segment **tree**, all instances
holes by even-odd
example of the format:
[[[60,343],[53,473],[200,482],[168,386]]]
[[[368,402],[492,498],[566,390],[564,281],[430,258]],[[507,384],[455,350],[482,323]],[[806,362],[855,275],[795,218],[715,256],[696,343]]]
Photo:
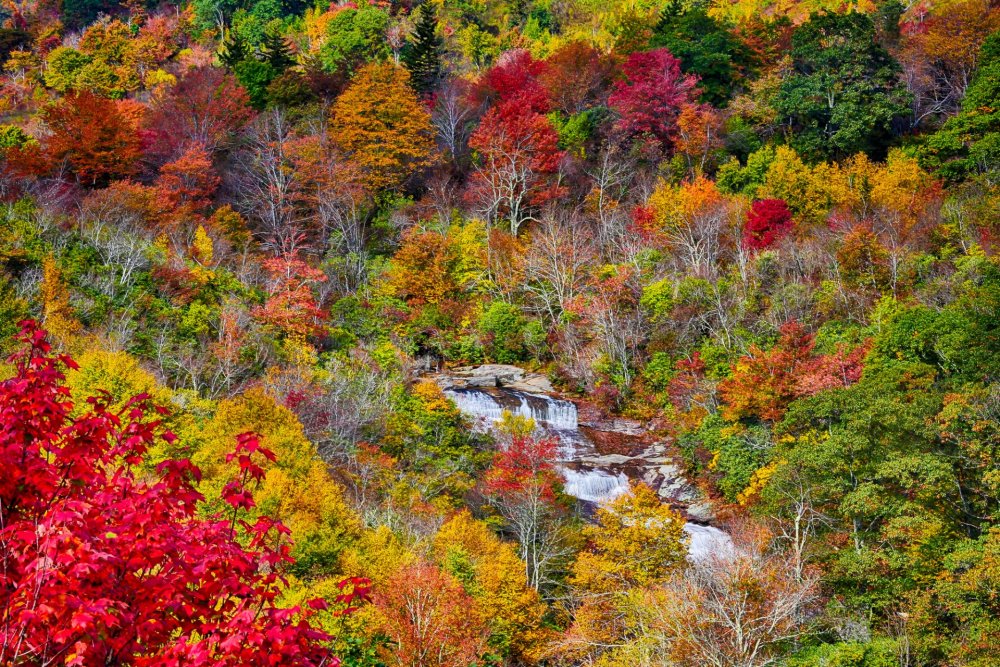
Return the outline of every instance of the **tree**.
[[[154,102],[145,123],[151,134],[151,151],[165,160],[173,159],[190,145],[199,145],[212,155],[230,147],[236,135],[254,115],[247,92],[232,75],[219,68],[204,66],[188,71],[169,92]]]
[[[157,188],[164,198],[167,208],[175,213],[179,218],[187,214],[205,212],[220,183],[221,178],[214,172],[210,154],[201,146],[193,145],[188,148],[176,159],[162,166],[156,184]]]
[[[391,665],[402,667],[465,667],[478,661],[486,651],[488,632],[486,623],[475,603],[464,591],[456,580],[433,565],[420,563],[400,569],[376,594],[374,602],[386,620],[385,629],[393,643],[391,650],[385,650],[382,657]]]
[[[438,22],[435,4],[426,0],[420,7],[420,15],[416,23],[413,39],[404,53],[403,60],[411,76],[411,83],[418,92],[426,95],[435,89],[441,77],[441,56],[443,41],[437,34]]]
[[[612,61],[591,45],[582,41],[574,41],[561,46],[546,59],[544,69],[537,78],[545,88],[552,103],[554,109],[570,115],[580,113],[591,107],[599,105],[604,101],[611,84],[613,70]]]
[[[626,79],[616,83],[607,104],[619,115],[614,127],[627,141],[637,139],[654,146],[661,151],[669,151],[672,146],[676,131],[676,121],[682,105],[690,101],[695,92],[696,78],[682,73],[680,63],[668,50],[661,48],[650,51],[630,53],[623,67]]]
[[[332,110],[331,137],[365,173],[366,183],[371,192],[398,189],[415,173],[432,163],[433,142],[430,115],[409,86],[409,75],[405,69],[386,63],[368,65],[359,71],[349,87],[337,100]]]
[[[753,250],[762,250],[770,247],[791,231],[792,227],[792,216],[785,201],[780,199],[764,199],[755,201],[748,210],[744,227],[743,240],[744,246]]]
[[[85,92],[70,93],[59,102],[45,108],[42,116],[52,133],[44,141],[43,149],[46,159],[55,170],[64,162],[81,183],[91,186],[106,184],[110,179],[125,177],[135,172],[140,154],[140,143],[136,125],[123,111],[119,103]]]
[[[524,562],[526,579],[535,591],[549,583],[552,569],[564,555],[556,502],[556,492],[559,481],[554,465],[557,443],[551,439],[535,439],[531,437],[515,437],[507,448],[497,452],[483,482],[484,491],[491,503],[504,519],[519,544],[519,555]]]
[[[597,525],[588,526],[583,530],[589,546],[574,563],[572,578],[574,585],[593,592],[623,591],[629,588],[646,586],[663,582],[674,571],[680,568],[687,554],[684,520],[680,513],[661,501],[656,492],[643,483],[634,483],[627,493],[599,508],[596,513]]]
[[[312,290],[312,285],[325,281],[327,276],[321,271],[311,267],[299,257],[292,253],[264,260],[263,264],[271,280],[270,295],[265,305],[254,312],[255,316],[269,326],[273,327],[279,332],[297,340],[301,340],[320,331],[320,323],[325,317],[315,300]]]
[[[345,6],[337,10],[327,25],[325,39],[319,53],[320,62],[327,71],[349,75],[366,63],[382,60],[389,54],[386,32],[389,26],[389,16],[385,10],[372,4],[366,4],[359,7]]]
[[[474,599],[489,623],[490,632],[489,645],[506,659],[531,664],[540,657],[548,634],[542,624],[545,607],[538,593],[528,585],[523,562],[518,558],[512,545],[499,539],[485,523],[475,520],[467,510],[463,510],[444,523],[434,538],[433,552],[438,563],[459,580]]]
[[[676,0],[669,3],[661,13],[651,41],[653,46],[666,48],[671,54],[678,58],[685,73],[697,76],[701,100],[716,106],[723,106],[733,94],[741,73],[741,69],[746,67],[750,59],[747,47],[728,29],[700,6],[683,7],[682,3]]]
[[[697,561],[670,579],[663,588],[650,591],[639,615],[648,632],[647,645],[653,655],[668,656],[672,664],[688,667],[728,667],[734,665],[745,667],[762,667],[773,664],[787,646],[807,632],[810,613],[818,597],[817,577],[813,572],[800,581],[785,562],[783,554],[769,550],[764,536],[751,533],[746,536],[738,536],[736,549],[724,556]]]
[[[700,175],[692,181],[673,186],[661,182],[646,204],[653,210],[652,221],[645,231],[651,236],[653,241],[671,250],[677,257],[682,270],[701,276],[712,276],[718,270],[721,257],[739,216],[738,201],[719,192],[714,182]]]
[[[516,235],[524,223],[534,219],[533,207],[557,196],[560,191],[549,177],[557,172],[564,154],[558,148],[558,136],[547,118],[532,108],[531,99],[517,96],[495,106],[488,111],[469,140],[469,146],[478,152],[475,175],[471,182],[469,196],[490,223],[506,218],[512,235]]]
[[[70,358],[52,356],[43,331],[29,321],[20,336],[26,348],[14,356],[15,377],[0,383],[0,463],[6,472],[0,482],[0,565],[4,574],[0,597],[0,661],[8,665],[44,665],[57,661],[89,666],[112,664],[179,664],[266,665],[276,660],[291,665],[337,664],[322,645],[328,636],[310,625],[310,617],[327,603],[312,600],[306,608],[282,608],[274,601],[286,586],[280,572],[290,562],[285,527],[264,517],[252,524],[240,520],[240,512],[253,507],[252,487],[263,474],[258,461],[274,457],[252,433],[241,434],[231,458],[238,461],[240,475],[225,487],[226,515],[199,517],[202,498],[194,486],[201,473],[189,460],[165,460],[152,473],[139,471],[148,451],[158,440],[176,440],[151,413],[146,396],[137,396],[119,411],[111,411],[106,398],[98,397],[76,417],[61,368],[76,366]],[[236,540],[236,525],[249,536],[245,547]]]
[[[900,78],[901,68],[885,48],[878,44],[874,22],[868,16],[853,11],[846,14],[818,13],[794,32],[792,44],[793,73],[782,82],[775,105],[789,129],[789,141],[795,149],[812,158],[837,158],[864,152],[876,156],[884,155],[889,143],[901,127],[899,122],[908,115],[910,98]]]
[[[915,34],[909,35],[905,41],[901,56],[909,88],[914,94],[915,124],[928,117],[943,116],[958,108],[980,64],[981,47],[990,34],[1000,29],[1000,11],[985,0],[965,0],[937,8],[916,26],[910,28]]]
[[[569,581],[574,598],[573,623],[561,641],[561,651],[576,663],[617,664],[637,664],[621,653],[621,648],[634,641],[641,641],[648,629],[632,624],[640,591],[664,582],[671,574],[682,567],[687,553],[684,521],[680,514],[661,502],[656,492],[641,483],[635,483],[630,491],[597,510],[597,524],[584,528],[587,545],[573,564]]]

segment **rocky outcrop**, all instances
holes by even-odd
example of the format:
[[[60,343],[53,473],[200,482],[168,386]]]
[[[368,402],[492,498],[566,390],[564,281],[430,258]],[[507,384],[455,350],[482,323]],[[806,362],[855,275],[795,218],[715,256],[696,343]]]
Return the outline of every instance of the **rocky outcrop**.
[[[448,373],[435,376],[435,380],[444,388],[504,388],[532,393],[552,393],[554,389],[546,376],[540,374],[527,372],[517,366],[502,364],[484,364],[486,365],[461,367],[450,370]]]

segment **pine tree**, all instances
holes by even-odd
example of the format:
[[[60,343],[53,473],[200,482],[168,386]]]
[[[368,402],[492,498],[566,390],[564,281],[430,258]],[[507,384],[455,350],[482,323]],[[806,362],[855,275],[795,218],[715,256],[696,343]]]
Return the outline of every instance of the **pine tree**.
[[[248,58],[248,51],[246,43],[240,36],[230,29],[225,35],[219,48],[217,56],[220,63],[228,69],[233,70],[237,64]]]
[[[404,62],[411,75],[411,85],[419,92],[425,94],[433,90],[439,80],[441,72],[441,60],[442,40],[437,34],[437,27],[438,23],[436,11],[432,2],[428,1],[421,6],[419,18],[417,22],[413,40],[404,56]]]
[[[294,63],[291,51],[283,35],[277,32],[269,32],[265,34],[261,50],[264,57],[264,61],[270,65],[276,73],[280,74],[291,65]]]

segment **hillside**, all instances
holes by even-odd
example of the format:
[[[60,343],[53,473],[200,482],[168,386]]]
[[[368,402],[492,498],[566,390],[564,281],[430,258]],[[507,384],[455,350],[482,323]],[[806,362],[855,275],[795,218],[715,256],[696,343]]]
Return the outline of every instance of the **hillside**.
[[[364,667],[638,666],[645,667],[992,667],[1000,664],[1000,5],[990,0],[830,2],[826,0],[433,0],[333,2],[290,0],[6,0],[0,7],[0,384],[0,665],[337,665]]]

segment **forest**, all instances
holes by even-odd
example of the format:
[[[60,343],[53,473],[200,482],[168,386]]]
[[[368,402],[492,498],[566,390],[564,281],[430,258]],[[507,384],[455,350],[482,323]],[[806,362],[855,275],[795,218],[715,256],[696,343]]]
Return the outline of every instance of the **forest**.
[[[0,0],[0,667],[95,666],[510,667],[997,667],[1000,663],[1000,258],[1000,3],[987,0]]]

